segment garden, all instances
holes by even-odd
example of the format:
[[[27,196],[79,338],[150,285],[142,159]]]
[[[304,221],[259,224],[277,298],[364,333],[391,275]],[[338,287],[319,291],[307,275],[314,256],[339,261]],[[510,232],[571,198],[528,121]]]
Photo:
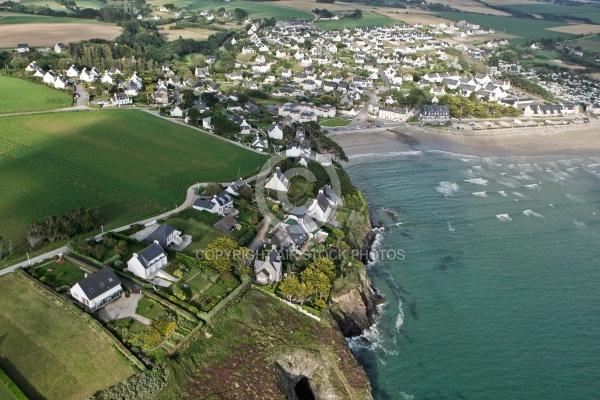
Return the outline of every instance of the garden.
[[[60,258],[55,261],[27,270],[30,274],[41,282],[50,287],[54,290],[60,293],[66,292],[76,283],[85,277],[85,272],[75,264],[69,260],[64,258]]]

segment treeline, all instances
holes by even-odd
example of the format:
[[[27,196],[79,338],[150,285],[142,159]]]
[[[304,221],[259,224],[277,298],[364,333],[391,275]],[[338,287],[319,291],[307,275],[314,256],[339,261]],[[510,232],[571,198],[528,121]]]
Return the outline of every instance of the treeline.
[[[334,280],[336,276],[336,266],[329,258],[319,258],[314,261],[305,269],[300,274],[300,279],[295,275],[288,275],[281,283],[278,288],[279,293],[289,301],[293,301],[302,305],[308,301],[314,308],[321,309],[326,307],[326,300],[328,297]]]
[[[57,240],[70,238],[80,234],[87,233],[98,228],[102,222],[102,216],[99,208],[80,208],[82,207],[69,210],[62,214],[54,216],[50,216],[38,221],[30,223],[27,232],[27,238],[29,245],[33,248],[46,242],[53,242]]]
[[[383,97],[387,97],[391,95],[397,102],[400,107],[416,108],[420,108],[428,103],[427,95],[421,88],[414,87],[406,94],[399,90],[393,89],[388,91],[383,94]]]
[[[516,75],[510,74],[505,74],[503,79],[508,79],[512,85],[529,93],[533,94],[546,100],[552,101],[553,97],[551,93],[534,82],[522,77]]]
[[[468,117],[483,118],[511,116],[518,116],[521,114],[519,110],[513,107],[506,107],[496,103],[483,102],[477,99],[473,93],[469,98],[460,95],[454,96],[447,94],[439,98],[439,105],[447,105],[449,109],[450,113],[453,118],[461,118]]]

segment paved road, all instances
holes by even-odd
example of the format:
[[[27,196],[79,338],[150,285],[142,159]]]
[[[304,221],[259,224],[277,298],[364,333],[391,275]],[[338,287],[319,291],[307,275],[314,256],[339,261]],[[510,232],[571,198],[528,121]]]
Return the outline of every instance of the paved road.
[[[78,96],[74,105],[76,108],[81,109],[89,109],[87,102],[88,102],[88,93],[81,84],[77,84],[75,88]]]
[[[252,243],[250,244],[249,249],[252,251],[254,251],[261,246],[264,240],[266,234],[270,226],[270,218],[267,214],[261,223],[261,226],[259,230]]]

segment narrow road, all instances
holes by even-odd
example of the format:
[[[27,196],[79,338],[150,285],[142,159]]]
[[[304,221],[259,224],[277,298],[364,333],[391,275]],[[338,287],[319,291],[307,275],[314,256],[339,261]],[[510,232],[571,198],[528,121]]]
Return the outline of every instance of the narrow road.
[[[74,105],[76,108],[81,109],[88,109],[88,93],[83,87],[80,83],[76,85],[75,89],[76,93],[78,96]]]
[[[265,217],[261,223],[261,226],[258,232],[253,241],[248,248],[252,251],[256,251],[255,250],[260,247],[263,242],[270,225],[270,219],[269,215],[265,216]]]

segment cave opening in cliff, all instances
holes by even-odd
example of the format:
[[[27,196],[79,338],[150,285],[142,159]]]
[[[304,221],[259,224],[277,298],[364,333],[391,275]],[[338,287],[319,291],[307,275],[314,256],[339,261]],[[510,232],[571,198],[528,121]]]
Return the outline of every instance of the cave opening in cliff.
[[[307,377],[302,377],[294,387],[295,393],[298,400],[316,400],[308,379]]]

